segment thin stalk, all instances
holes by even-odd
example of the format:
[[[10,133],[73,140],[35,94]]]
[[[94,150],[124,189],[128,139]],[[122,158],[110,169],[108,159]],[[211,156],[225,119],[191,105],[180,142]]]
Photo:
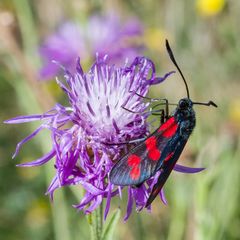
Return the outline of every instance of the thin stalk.
[[[93,212],[88,216],[88,220],[91,230],[91,239],[94,240],[101,240],[102,233],[103,229],[103,204],[101,203],[99,207]]]

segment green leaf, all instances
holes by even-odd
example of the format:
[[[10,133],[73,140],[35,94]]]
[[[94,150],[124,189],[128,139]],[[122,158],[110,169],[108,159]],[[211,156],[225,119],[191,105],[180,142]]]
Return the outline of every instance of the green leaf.
[[[108,224],[106,225],[105,226],[102,236],[101,240],[109,240],[114,239],[113,236],[116,226],[120,217],[121,210],[119,209],[117,209],[114,213]]]

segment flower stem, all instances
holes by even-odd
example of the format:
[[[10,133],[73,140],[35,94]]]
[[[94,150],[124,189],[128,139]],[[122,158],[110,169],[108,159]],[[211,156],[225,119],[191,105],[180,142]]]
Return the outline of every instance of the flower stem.
[[[93,212],[88,216],[88,221],[90,225],[91,231],[91,239],[94,240],[101,240],[102,233],[103,227],[103,207],[102,202],[99,207]]]

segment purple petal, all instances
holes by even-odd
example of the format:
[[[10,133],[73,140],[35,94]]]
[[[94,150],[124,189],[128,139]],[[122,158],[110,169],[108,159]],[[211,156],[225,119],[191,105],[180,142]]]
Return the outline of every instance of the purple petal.
[[[83,180],[82,181],[78,181],[78,183],[81,183],[84,188],[90,193],[93,195],[97,195],[104,194],[104,191],[94,186],[90,183],[87,182]]]
[[[68,88],[67,90],[67,88],[57,77],[56,80],[57,83],[66,94],[68,94],[69,97],[71,93],[70,92]]]
[[[86,194],[83,198],[81,202],[79,202],[81,203],[77,205],[73,205],[73,207],[78,208],[80,210],[81,210],[93,200],[94,196],[89,194]]]
[[[48,153],[42,157],[34,161],[26,163],[16,165],[19,167],[28,167],[39,166],[44,164],[54,157],[55,155],[56,154],[54,149],[52,150]]]
[[[167,205],[167,200],[165,196],[163,188],[162,188],[160,192],[160,197],[162,202],[166,205]]]
[[[84,74],[81,64],[80,57],[78,57],[77,60],[76,68],[77,72],[81,75],[85,75]]]
[[[118,186],[118,191],[120,199],[122,199],[122,187],[120,186]]]
[[[53,117],[56,114],[43,114],[41,115],[34,115],[24,116],[20,116],[7,120],[4,121],[4,123],[9,124],[14,124],[30,122],[39,120],[43,120],[44,119]]]
[[[28,136],[21,141],[17,144],[15,152],[12,157],[12,158],[16,158],[15,157],[19,152],[20,149],[23,144],[30,140],[38,134],[43,128],[41,125],[39,128],[38,128]]]
[[[193,168],[184,166],[177,164],[176,164],[173,169],[178,172],[187,173],[197,173],[202,171],[206,168]]]
[[[101,204],[102,200],[102,196],[100,195],[99,195],[95,198],[95,202],[94,200],[93,203],[84,211],[87,215],[88,214],[92,212]]]
[[[127,211],[125,216],[124,217],[124,221],[126,222],[130,215],[132,211],[133,203],[132,190],[130,186],[128,189],[128,198]]]
[[[132,189],[134,198],[135,198],[136,206],[138,211],[140,211],[145,204],[146,200],[146,189],[143,183],[142,186],[138,188],[134,189]]]
[[[52,181],[49,187],[48,188],[46,193],[45,194],[45,195],[49,194],[50,196],[51,201],[53,201],[53,194],[55,190],[59,187],[60,187],[60,185],[58,179],[59,179],[58,176],[55,176]]]
[[[170,71],[172,72],[167,73],[162,77],[157,77],[153,79],[148,81],[147,84],[151,85],[155,85],[161,83],[162,82],[168,77],[174,73],[176,72],[174,71]]]
[[[107,197],[105,209],[104,214],[104,220],[106,220],[110,207],[111,199],[111,197],[112,193],[111,195],[112,184],[109,184],[108,192]]]

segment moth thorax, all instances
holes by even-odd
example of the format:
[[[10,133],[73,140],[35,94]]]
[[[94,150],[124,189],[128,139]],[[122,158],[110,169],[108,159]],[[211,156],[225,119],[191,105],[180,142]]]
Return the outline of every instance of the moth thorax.
[[[192,132],[195,126],[196,122],[195,116],[195,112],[193,108],[193,105],[191,100],[187,98],[180,100],[176,111],[175,114],[175,116],[180,127],[180,134],[182,137],[187,139]]]

